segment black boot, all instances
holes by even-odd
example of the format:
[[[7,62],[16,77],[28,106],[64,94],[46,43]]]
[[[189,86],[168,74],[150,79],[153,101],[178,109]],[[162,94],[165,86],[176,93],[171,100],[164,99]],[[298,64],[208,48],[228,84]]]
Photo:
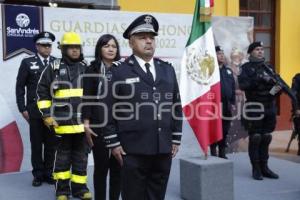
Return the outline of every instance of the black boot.
[[[251,134],[249,137],[249,155],[252,166],[252,175],[255,180],[263,180],[263,178],[260,167],[259,158],[259,148],[261,141],[261,134]]]
[[[226,148],[224,147],[219,146],[219,157],[224,159],[228,159],[228,157],[226,157]]]
[[[263,180],[263,176],[261,170],[259,161],[251,161],[252,167],[252,175],[253,179],[258,180]]]
[[[211,156],[217,156],[217,144],[215,143],[213,144],[211,144],[210,147]]]
[[[268,166],[267,161],[261,161],[260,163],[262,175],[265,177],[273,179],[278,179],[279,177],[279,176],[268,168]]]

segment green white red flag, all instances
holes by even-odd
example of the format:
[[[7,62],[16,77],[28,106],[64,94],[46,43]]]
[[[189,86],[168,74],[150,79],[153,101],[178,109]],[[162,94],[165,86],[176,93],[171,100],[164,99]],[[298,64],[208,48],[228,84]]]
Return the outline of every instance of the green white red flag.
[[[211,23],[211,18],[213,7],[213,0],[196,0],[194,15],[192,25],[191,33],[185,49],[181,64],[180,83],[180,90],[182,101],[183,112],[199,143],[206,156],[209,145],[222,139],[222,121],[220,116],[221,108],[220,79],[218,62],[217,61]]]

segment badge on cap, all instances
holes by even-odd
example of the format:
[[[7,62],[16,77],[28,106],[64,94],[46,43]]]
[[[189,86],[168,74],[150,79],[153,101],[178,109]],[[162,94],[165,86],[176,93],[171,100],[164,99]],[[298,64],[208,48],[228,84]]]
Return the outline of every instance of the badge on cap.
[[[152,22],[152,17],[150,16],[145,16],[144,22],[145,20],[146,24],[151,24]]]
[[[124,30],[123,36],[125,39],[129,39],[130,36],[137,33],[153,33],[155,37],[156,35],[157,37],[158,33],[159,26],[158,22],[155,18],[155,17],[149,14],[144,14],[146,15],[142,15],[137,18],[129,25],[125,31]]]
[[[53,41],[55,41],[55,37],[52,33],[44,31],[45,32],[40,32],[39,34],[35,35],[33,39],[35,43],[40,44],[52,44]]]

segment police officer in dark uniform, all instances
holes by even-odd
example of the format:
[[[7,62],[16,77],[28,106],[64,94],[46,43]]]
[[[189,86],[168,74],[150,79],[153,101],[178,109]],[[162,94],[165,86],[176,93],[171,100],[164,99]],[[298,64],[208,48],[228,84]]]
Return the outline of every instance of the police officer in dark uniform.
[[[134,54],[112,69],[113,89],[113,98],[108,102],[114,102],[113,107],[113,118],[109,121],[104,139],[106,140],[106,146],[112,149],[112,153],[122,165],[121,172],[121,192],[123,200],[139,200],[143,199],[154,200],[163,200],[165,196],[171,165],[172,159],[177,153],[181,140],[182,122],[181,118],[182,112],[180,97],[175,72],[172,65],[159,59],[153,58],[155,49],[155,37],[158,33],[159,26],[157,21],[152,15],[142,15],[133,21],[124,32],[123,37],[129,40],[129,44]]]
[[[272,137],[271,133],[274,131],[276,124],[276,111],[275,100],[277,95],[279,95],[282,89],[270,75],[269,71],[272,70],[271,66],[265,63],[263,46],[262,42],[252,42],[248,48],[249,60],[250,61],[241,66],[241,72],[238,78],[240,89],[245,91],[246,98],[246,102],[244,106],[243,119],[249,135],[249,155],[252,166],[252,175],[255,180],[263,180],[263,176],[274,179],[279,179],[278,175],[269,169],[268,165],[269,153],[269,144],[271,143]]]
[[[220,70],[221,93],[222,109],[222,119],[223,135],[223,139],[220,141],[211,145],[210,144],[211,154],[213,156],[218,156],[225,159],[227,159],[226,154],[226,147],[227,145],[226,140],[230,127],[231,124],[232,110],[234,108],[235,102],[235,82],[232,70],[224,64],[226,63],[224,52],[223,50],[220,46],[216,46],[215,48],[217,56],[217,58]],[[218,155],[217,154],[217,145],[219,149]]]
[[[297,99],[297,108],[300,108],[300,73],[298,73],[293,77],[292,84],[292,90],[295,95]],[[295,111],[293,117],[294,130],[298,136],[298,150],[297,155],[300,155],[300,142],[299,138],[300,134],[300,111],[299,109],[295,109]]]
[[[50,56],[52,48],[52,43],[55,39],[55,36],[49,32],[42,32],[34,36],[34,41],[36,45],[37,53],[36,55],[23,59],[17,76],[16,89],[16,99],[19,110],[25,119],[28,121],[30,129],[31,153],[32,173],[34,177],[32,184],[34,186],[40,186],[43,181],[53,184],[52,174],[54,155],[54,136],[44,124],[37,106],[36,90],[38,81],[42,72],[55,58]],[[25,88],[26,90],[26,102],[25,99]]]

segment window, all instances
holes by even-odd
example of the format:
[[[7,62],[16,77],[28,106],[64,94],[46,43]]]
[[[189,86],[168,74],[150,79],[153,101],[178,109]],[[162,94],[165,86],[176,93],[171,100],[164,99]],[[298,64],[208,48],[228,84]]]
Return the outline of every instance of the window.
[[[254,17],[254,41],[261,41],[264,43],[265,49],[265,55],[266,61],[272,63],[273,65],[275,61],[274,57],[275,51],[274,52],[275,43],[275,39],[274,35],[275,31],[275,1],[273,0],[240,0],[240,16],[250,16]]]

